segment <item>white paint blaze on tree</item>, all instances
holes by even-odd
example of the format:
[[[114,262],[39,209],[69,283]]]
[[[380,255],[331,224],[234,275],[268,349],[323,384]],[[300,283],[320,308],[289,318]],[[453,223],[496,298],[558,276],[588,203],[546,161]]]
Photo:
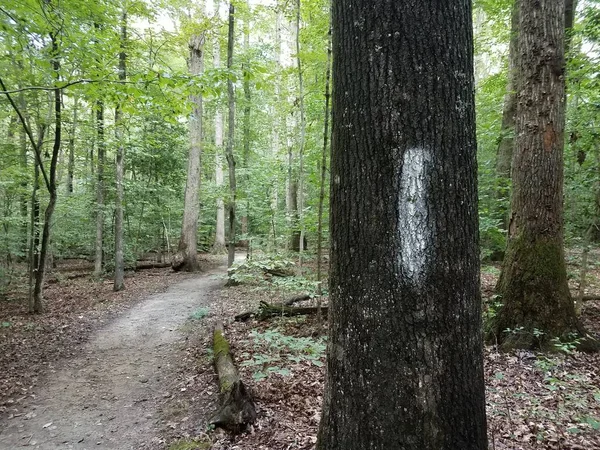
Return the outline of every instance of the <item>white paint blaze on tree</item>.
[[[433,224],[428,223],[428,188],[427,184],[430,176],[429,166],[431,162],[428,150],[421,148],[411,148],[404,151],[402,172],[400,180],[400,192],[398,205],[399,213],[399,232],[401,247],[400,257],[403,275],[407,276],[416,284],[422,280],[429,262],[428,253],[432,247]]]
[[[323,411],[317,446],[318,450],[487,450],[479,273],[479,262],[471,2],[467,0],[333,0],[333,131],[331,165],[331,238],[328,366]]]

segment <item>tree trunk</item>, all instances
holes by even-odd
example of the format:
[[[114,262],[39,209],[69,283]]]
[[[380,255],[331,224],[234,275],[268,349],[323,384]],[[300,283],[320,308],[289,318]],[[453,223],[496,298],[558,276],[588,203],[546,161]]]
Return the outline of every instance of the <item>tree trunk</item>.
[[[74,189],[74,177],[75,155],[75,144],[76,132],[78,121],[78,105],[79,99],[76,95],[74,99],[73,112],[73,116],[71,128],[69,138],[69,147],[67,174],[67,194],[72,194]]]
[[[297,230],[298,238],[299,266],[301,271],[302,265],[302,257],[306,246],[305,244],[306,240],[304,226],[304,152],[306,137],[306,119],[304,99],[304,88],[302,64],[300,53],[301,5],[301,0],[297,0],[296,23],[296,52],[298,80],[298,86],[300,121],[300,127],[298,157],[299,160],[297,192],[298,197],[297,201],[298,231]]]
[[[28,250],[28,198],[27,193],[28,177],[24,177],[20,185],[22,192],[20,196],[21,227],[21,243],[20,247],[22,255],[21,259],[25,260]],[[24,128],[20,127],[19,135],[20,155],[20,167],[23,174],[27,173],[28,164],[27,151],[27,137]],[[23,112],[26,108],[23,94],[19,95],[19,104]]]
[[[333,0],[333,127],[331,169],[331,257],[327,380],[317,449],[322,450],[487,450],[479,282],[479,262],[471,2],[462,0],[434,1],[412,0],[375,2],[368,0]]]
[[[514,141],[514,135],[515,117],[517,102],[516,92],[518,87],[519,73],[519,5],[521,0],[514,0],[511,17],[511,34],[509,46],[508,69],[508,80],[504,102],[501,130],[498,144],[496,165],[497,187],[497,195],[500,201],[506,199],[509,195],[509,190]],[[508,214],[506,209],[503,205],[500,212],[503,219],[504,226],[506,227]],[[509,202],[502,202],[504,206]]]
[[[124,124],[122,121],[122,116],[121,105],[117,104],[115,108],[115,129],[117,149],[116,162],[116,176],[115,225],[115,269],[113,291],[120,291],[125,288],[124,281],[124,257],[123,226],[123,200],[124,192],[123,188],[124,166],[125,141]],[[125,51],[127,38],[127,13],[123,10],[121,21],[121,40],[120,44],[121,50],[119,54],[119,81],[125,81],[127,76],[126,71],[126,60],[127,56]]]
[[[173,270],[197,271],[199,267],[197,259],[197,241],[199,206],[199,196],[202,146],[202,98],[201,93],[190,97],[193,107],[189,122],[190,142],[190,149],[188,159],[188,167],[183,220],[182,231],[177,254],[173,258]],[[191,36],[189,44],[190,54],[190,73],[194,76],[200,75],[203,70],[203,60],[204,34]]]
[[[243,157],[244,179],[246,198],[246,204],[244,209],[244,213],[241,218],[241,234],[246,237],[240,243],[250,251],[248,234],[249,232],[249,210],[250,206],[249,201],[249,189],[250,179],[248,171],[250,152],[250,137],[251,101],[250,76],[247,65],[242,64],[243,79],[244,101],[243,149]],[[248,14],[244,24],[244,48],[245,58],[249,60],[249,51],[250,23],[249,25],[250,9],[249,0],[246,0],[246,7],[248,10]]]
[[[49,250],[50,234],[52,219],[57,199],[56,178],[56,174],[57,164],[61,146],[62,120],[62,90],[57,87],[60,82],[60,68],[59,53],[57,38],[54,31],[50,34],[52,45],[52,58],[51,62],[55,77],[55,86],[53,99],[54,109],[54,141],[51,158],[47,187],[49,194],[49,201],[45,211],[39,260],[39,264],[35,275],[35,283],[33,297],[33,313],[41,313],[43,310],[43,285],[46,266],[46,261]]]
[[[96,189],[96,230],[95,253],[94,269],[93,276],[97,278],[101,276],[103,268],[103,240],[104,218],[104,176],[105,154],[104,123],[104,102],[100,100],[96,102],[96,124],[97,146],[97,165],[96,178],[97,182]]]
[[[318,307],[321,308],[322,286],[322,254],[323,232],[323,215],[328,156],[329,126],[329,118],[330,112],[329,108],[330,100],[331,57],[331,27],[328,34],[327,59],[327,64],[325,80],[325,97],[324,120],[323,145],[321,163],[320,186],[318,213],[317,240],[317,283]],[[319,313],[318,317],[319,323],[321,320],[321,314]]]
[[[568,286],[563,244],[563,138],[565,122],[565,84],[564,63],[565,7],[564,0],[541,0],[537,2],[521,2],[519,39],[520,69],[521,79],[516,117],[515,150],[513,161],[513,184],[507,249],[497,289],[504,305],[498,311],[493,328],[494,338],[506,348],[523,347],[529,348],[549,345],[553,337],[564,337],[573,332],[585,336],[585,332],[578,323]],[[584,339],[581,347],[595,347],[593,340]]]
[[[218,105],[215,114],[215,176],[217,189],[220,191],[224,181],[222,162],[223,142],[223,113]],[[224,253],[226,249],[225,236],[225,211],[223,198],[220,195],[217,199],[216,227],[215,236],[215,240],[212,251],[216,254]],[[221,68],[220,47],[219,38],[215,37],[213,44],[213,60],[215,69]],[[215,5],[215,13],[218,13],[218,6]]]
[[[235,160],[233,152],[235,125],[235,95],[233,81],[230,75],[228,78],[228,136],[226,154],[228,164],[229,180],[229,190],[230,190],[228,202],[229,221],[228,246],[228,267],[232,267],[235,257],[236,234],[235,225],[236,203],[236,185]],[[227,66],[229,73],[232,69],[233,61],[235,14],[234,3],[230,3],[229,11],[228,28]]]

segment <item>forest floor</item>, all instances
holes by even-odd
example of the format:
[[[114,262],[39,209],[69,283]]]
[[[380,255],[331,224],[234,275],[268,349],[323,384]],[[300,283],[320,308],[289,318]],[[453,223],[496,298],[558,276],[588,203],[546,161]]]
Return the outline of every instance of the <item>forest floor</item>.
[[[50,284],[45,294],[49,312],[40,316],[27,316],[20,301],[0,301],[0,449],[13,449],[27,446],[42,449],[78,449],[261,450],[314,449],[321,408],[325,357],[325,332],[313,316],[234,322],[234,315],[257,308],[261,300],[275,304],[307,287],[304,278],[257,275],[234,287],[224,287],[223,270],[214,259],[205,262],[206,272],[200,275],[176,274],[167,269],[144,270],[126,279],[128,289],[123,293],[112,293],[112,284],[58,276],[58,282]],[[484,351],[490,450],[544,449],[583,450],[600,449],[600,356],[575,352],[548,354],[537,352],[500,353],[491,345]],[[211,328],[215,319],[223,320],[240,373],[255,399],[259,420],[242,435],[232,436],[206,426],[216,409],[218,400],[211,352]],[[493,288],[499,272],[497,266],[485,266],[482,271],[482,289],[487,306],[494,306]],[[600,336],[600,301],[586,301],[582,317],[589,329]],[[586,295],[600,295],[600,264],[591,264]],[[578,286],[579,254],[571,251],[568,258],[573,290]],[[591,253],[590,261],[600,263],[600,253]],[[297,305],[311,305],[315,301],[305,301]]]

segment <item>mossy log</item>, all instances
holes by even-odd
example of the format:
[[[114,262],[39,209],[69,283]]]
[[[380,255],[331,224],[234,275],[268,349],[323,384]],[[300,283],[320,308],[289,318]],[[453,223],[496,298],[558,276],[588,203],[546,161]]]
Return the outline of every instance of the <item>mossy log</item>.
[[[221,406],[209,423],[235,433],[243,431],[247,425],[254,423],[256,419],[255,405],[252,399],[240,378],[232,357],[229,344],[224,335],[223,324],[219,322],[214,326],[213,340],[214,362],[218,378]]]
[[[235,316],[235,321],[247,321],[253,316],[261,320],[265,320],[272,317],[283,316],[292,316],[318,314],[320,309],[322,314],[326,315],[328,311],[328,306],[316,307],[298,307],[288,306],[284,304],[279,304],[273,305],[265,302],[261,302],[258,311],[254,312],[255,311],[246,312]]]

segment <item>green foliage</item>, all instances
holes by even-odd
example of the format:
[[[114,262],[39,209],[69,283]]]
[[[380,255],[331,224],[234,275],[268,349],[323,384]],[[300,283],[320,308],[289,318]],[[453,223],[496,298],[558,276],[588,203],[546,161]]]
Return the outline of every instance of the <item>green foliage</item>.
[[[256,368],[253,374],[253,378],[258,381],[266,378],[273,373],[283,376],[288,376],[292,374],[291,369],[281,366],[306,362],[321,367],[325,356],[326,347],[324,338],[295,337],[282,334],[279,329],[268,329],[264,332],[253,331],[249,334],[253,341],[255,350],[252,354],[246,353],[242,355],[244,359],[240,365]]]
[[[199,308],[190,315],[190,319],[195,320],[201,320],[207,316],[209,315],[210,309],[205,307],[200,307],[202,308]]]

